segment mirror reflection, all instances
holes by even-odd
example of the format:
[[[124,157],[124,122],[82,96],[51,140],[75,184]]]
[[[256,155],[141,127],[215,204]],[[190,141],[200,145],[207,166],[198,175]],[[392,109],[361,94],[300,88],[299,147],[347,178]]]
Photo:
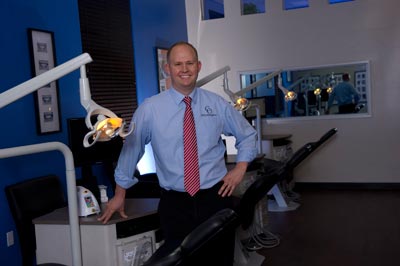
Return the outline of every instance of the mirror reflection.
[[[260,85],[253,90],[243,95],[252,102],[260,106],[261,116],[265,118],[308,117],[317,117],[329,115],[341,115],[348,114],[353,115],[369,113],[369,69],[368,62],[358,62],[345,64],[283,70],[280,75]],[[271,71],[260,71],[256,72],[240,72],[241,89],[245,88],[251,84],[271,73]],[[285,96],[280,88],[281,86],[297,94],[296,100],[291,101],[285,101]],[[245,114],[247,118],[254,118],[255,114],[254,110],[249,109]]]

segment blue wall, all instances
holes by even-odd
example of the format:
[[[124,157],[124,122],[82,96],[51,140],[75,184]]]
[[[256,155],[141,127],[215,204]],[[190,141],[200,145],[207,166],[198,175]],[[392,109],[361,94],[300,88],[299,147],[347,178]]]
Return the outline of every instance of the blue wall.
[[[188,41],[187,32],[185,6],[185,0],[174,1],[168,0],[148,0],[144,1],[138,0],[131,0],[132,5],[133,33],[135,56],[136,78],[138,91],[137,95],[139,102],[152,95],[158,93],[158,75],[156,61],[156,47],[168,47],[175,42],[183,40]]]
[[[21,0],[2,0],[0,4],[0,22],[3,27],[0,36],[0,49],[2,56],[0,63],[0,93],[31,78],[31,69],[27,33],[27,28],[36,28],[54,32],[56,57],[56,62],[60,64],[82,53],[77,0],[33,0],[29,1]],[[158,93],[157,68],[155,58],[155,46],[166,47],[178,40],[187,40],[185,9],[185,0],[172,1],[164,0],[131,0],[133,33],[138,99],[140,104],[145,98]],[[36,121],[33,95],[28,95],[0,110],[0,148],[5,148],[54,141],[60,141],[67,144],[68,136],[66,118],[84,116],[85,112],[79,102],[78,83],[79,75],[77,71],[59,79],[59,87],[62,129],[60,133],[39,136],[36,132]],[[21,258],[15,226],[10,213],[4,193],[4,187],[22,180],[34,177],[53,173],[60,176],[65,186],[65,169],[63,157],[58,151],[4,159],[0,159],[0,209],[1,213],[0,226],[0,265],[16,266],[21,264]],[[15,245],[10,247],[6,246],[6,232],[14,230]],[[18,120],[8,120],[7,116],[11,117]]]

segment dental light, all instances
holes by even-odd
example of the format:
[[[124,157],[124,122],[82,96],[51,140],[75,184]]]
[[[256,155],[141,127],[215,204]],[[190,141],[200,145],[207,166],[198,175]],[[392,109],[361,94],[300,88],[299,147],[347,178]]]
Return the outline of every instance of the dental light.
[[[98,105],[91,100],[89,85],[86,75],[85,64],[92,62],[91,56],[85,53],[70,60],[61,65],[47,71],[2,93],[0,95],[0,109],[15,101],[76,70],[80,67],[80,90],[81,104],[87,110],[86,125],[91,131],[86,135],[83,141],[83,146],[88,147],[99,141],[106,141],[117,135],[124,137],[132,133],[134,126],[132,124],[129,132],[124,132],[125,123],[112,112]],[[68,146],[60,142],[49,142],[45,143],[8,148],[0,149],[0,158],[6,158],[57,150],[61,152],[64,157],[66,170],[67,192],[71,240],[72,260],[74,266],[82,266],[82,255],[78,211],[75,169],[73,155]],[[97,122],[93,126],[90,120],[91,115],[97,115]],[[89,138],[94,139],[90,143]]]
[[[250,106],[251,103],[245,98],[239,96],[234,94],[233,92],[229,90],[229,88],[227,76],[227,72],[231,69],[228,65],[216,71],[197,81],[196,86],[200,87],[217,78],[222,75],[224,76],[223,81],[223,88],[225,93],[227,94],[234,105],[235,109],[239,111],[243,111],[247,110]]]
[[[91,131],[86,134],[84,138],[83,143],[84,147],[89,147],[98,141],[107,141],[118,135],[122,137],[126,137],[127,135],[131,134],[134,129],[134,125],[132,125],[129,131],[125,132],[125,127],[126,123],[113,112],[95,103],[91,98],[89,83],[88,79],[86,76],[86,69],[84,64],[80,68],[80,72],[81,76],[80,81],[80,93],[81,105],[86,109],[87,113],[85,120],[86,125]],[[91,117],[97,114],[97,122],[93,125],[91,121]]]
[[[124,137],[132,133],[134,127],[133,124],[129,132],[124,132],[125,128],[125,123],[110,110],[100,106],[94,102],[91,98],[89,83],[87,78],[85,64],[92,62],[92,59],[87,52],[70,60],[61,65],[56,67],[33,78],[0,94],[0,109],[12,102],[22,97],[43,87],[49,83],[62,77],[79,68],[81,76],[80,81],[80,93],[81,105],[86,109],[87,113],[86,120],[85,118],[86,125],[91,131],[86,135],[83,141],[83,145],[86,147],[92,146],[96,141],[106,141],[118,135]],[[91,122],[91,117],[97,114],[97,122],[93,126]],[[90,143],[90,136],[93,139]]]
[[[317,87],[319,88],[314,89],[313,93],[315,94],[313,95],[320,96],[321,92],[322,92],[321,88]]]
[[[281,90],[284,95],[285,101],[287,102],[295,100],[297,98],[297,94],[293,91],[290,90],[286,88],[282,85],[282,78],[279,74],[278,81],[278,88]]]

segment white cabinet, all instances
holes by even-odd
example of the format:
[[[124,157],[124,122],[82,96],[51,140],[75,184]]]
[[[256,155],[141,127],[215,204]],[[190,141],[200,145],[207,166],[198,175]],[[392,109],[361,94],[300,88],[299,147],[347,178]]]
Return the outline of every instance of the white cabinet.
[[[80,228],[82,248],[82,258],[83,266],[102,266],[113,265],[122,266],[141,265],[143,261],[149,258],[156,248],[155,232],[158,228],[159,221],[157,213],[158,199],[127,199],[125,208],[128,218],[124,219],[120,218],[118,214],[114,214],[113,218],[105,225],[97,221],[97,215],[80,218]],[[59,263],[67,265],[72,265],[72,257],[69,226],[68,221],[68,208],[63,208],[38,218],[34,220],[36,236],[37,252],[37,263]]]

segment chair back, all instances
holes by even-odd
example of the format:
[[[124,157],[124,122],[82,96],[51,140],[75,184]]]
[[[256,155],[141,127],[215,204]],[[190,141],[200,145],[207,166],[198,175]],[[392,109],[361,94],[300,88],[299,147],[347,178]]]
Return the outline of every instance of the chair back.
[[[66,200],[62,186],[58,177],[54,175],[48,175],[27,180],[11,185],[5,187],[5,192],[9,205],[11,213],[15,222],[22,256],[23,266],[30,266],[34,265],[36,248],[35,231],[32,221],[33,219],[54,211],[56,209],[67,206]]]
[[[213,241],[225,233],[235,229],[240,223],[238,216],[232,209],[226,208],[216,213],[197,227],[185,237],[180,246],[166,256],[162,255],[156,251],[144,265],[159,266],[164,266],[193,265],[193,260],[195,260],[195,256],[204,255],[200,253],[205,246],[206,248],[208,241]]]
[[[280,175],[274,171],[259,177],[248,187],[243,195],[240,200],[239,206],[239,210],[238,210],[241,223],[242,227],[244,230],[248,229],[253,222],[255,210],[256,206],[260,200],[266,196],[267,194],[278,181],[280,181]]]

